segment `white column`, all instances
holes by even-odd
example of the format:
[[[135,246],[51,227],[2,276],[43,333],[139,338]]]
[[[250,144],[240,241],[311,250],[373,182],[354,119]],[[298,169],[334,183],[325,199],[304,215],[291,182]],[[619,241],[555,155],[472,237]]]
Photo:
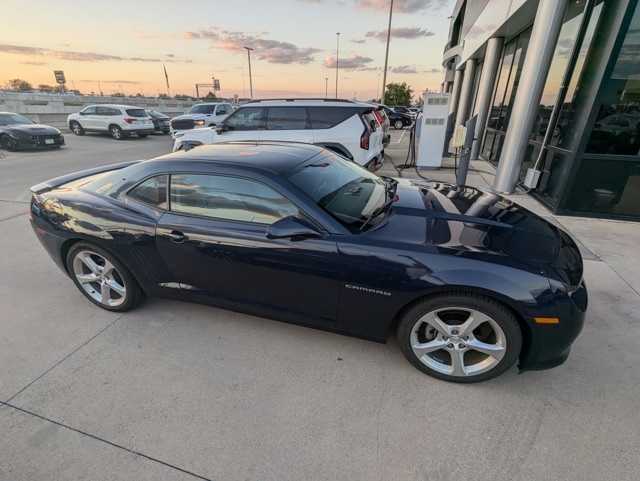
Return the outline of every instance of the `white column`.
[[[454,80],[452,88],[450,101],[449,106],[449,114],[452,114],[456,112],[457,108],[460,90],[462,83],[462,79],[463,75],[461,70],[456,70],[454,74]]]
[[[460,125],[465,123],[467,119],[472,101],[476,62],[475,59],[470,59],[465,62],[465,67],[464,76],[460,92],[456,117],[455,126]]]
[[[540,0],[537,11],[519,83],[501,153],[493,188],[496,192],[505,193],[513,192],[519,176],[529,137],[537,115],[539,104],[558,38],[568,0]]]
[[[478,159],[481,145],[491,106],[491,101],[503,45],[503,38],[490,38],[487,43],[485,57],[479,85],[477,98],[476,102],[478,115],[476,123],[475,133],[471,153],[471,159]]]

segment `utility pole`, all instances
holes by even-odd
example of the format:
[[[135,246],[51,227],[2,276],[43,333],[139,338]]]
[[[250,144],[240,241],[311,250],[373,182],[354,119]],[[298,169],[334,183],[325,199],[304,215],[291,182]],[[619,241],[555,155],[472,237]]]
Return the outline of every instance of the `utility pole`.
[[[338,86],[339,64],[339,44],[340,32],[337,32],[336,35],[337,39],[336,56],[336,68],[335,89],[335,97],[337,100],[338,96]]]
[[[390,41],[391,29],[393,6],[394,0],[390,0],[389,18],[388,27],[386,46],[385,61],[384,66],[382,86],[382,91],[380,101],[382,103],[384,103],[384,95],[386,87],[386,79],[388,64],[389,47]]]
[[[251,63],[250,52],[254,50],[253,48],[247,47],[246,46],[242,48],[244,48],[247,50],[248,60],[249,75],[250,91],[250,98],[253,98],[252,74],[251,69]]]
[[[329,77],[325,76],[325,98],[328,98],[328,78]]]

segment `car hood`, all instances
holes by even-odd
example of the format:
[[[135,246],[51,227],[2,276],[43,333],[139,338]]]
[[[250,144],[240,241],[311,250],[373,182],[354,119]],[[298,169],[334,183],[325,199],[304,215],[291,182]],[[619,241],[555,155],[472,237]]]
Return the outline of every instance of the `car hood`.
[[[371,232],[371,236],[392,241],[424,245],[441,252],[461,256],[467,256],[527,269],[532,272],[542,273],[569,286],[577,286],[582,279],[583,267],[579,249],[569,235],[557,226],[519,205],[499,195],[467,186],[459,189],[447,183],[398,179],[397,200],[385,222]]]
[[[53,135],[61,133],[58,129],[50,126],[39,124],[13,124],[15,125],[2,126],[1,129],[8,132],[12,132],[25,134],[32,135]]]

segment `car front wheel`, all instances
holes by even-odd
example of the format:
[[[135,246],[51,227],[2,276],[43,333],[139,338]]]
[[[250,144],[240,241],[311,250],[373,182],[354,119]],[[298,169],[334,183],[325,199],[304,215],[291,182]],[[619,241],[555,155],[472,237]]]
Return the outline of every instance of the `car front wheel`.
[[[83,128],[80,124],[80,123],[76,121],[72,121],[70,124],[70,128],[72,132],[76,135],[80,136],[84,135],[85,132]]]
[[[141,301],[142,293],[137,283],[125,266],[123,265],[110,254],[94,245],[86,243],[78,243],[71,248],[67,256],[67,268],[74,282],[78,288],[90,301],[106,310],[122,312],[133,308]]]
[[[394,123],[394,128],[397,129],[402,129],[404,126],[404,122],[403,124],[402,120],[396,120]]]
[[[516,318],[506,307],[488,298],[471,294],[452,294],[430,298],[418,304],[405,313],[398,327],[398,339],[405,357],[418,369],[431,376],[448,381],[464,383],[478,382],[494,378],[509,369],[517,361],[522,345],[522,334]]]

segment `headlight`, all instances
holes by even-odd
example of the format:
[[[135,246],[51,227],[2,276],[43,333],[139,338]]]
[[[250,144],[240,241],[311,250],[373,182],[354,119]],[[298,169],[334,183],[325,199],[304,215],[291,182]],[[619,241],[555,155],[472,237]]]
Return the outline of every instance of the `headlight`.
[[[184,133],[175,133],[174,138],[179,138],[184,136]]]
[[[205,125],[205,121],[203,120],[195,120],[194,122],[194,126],[198,126],[201,127]]]

